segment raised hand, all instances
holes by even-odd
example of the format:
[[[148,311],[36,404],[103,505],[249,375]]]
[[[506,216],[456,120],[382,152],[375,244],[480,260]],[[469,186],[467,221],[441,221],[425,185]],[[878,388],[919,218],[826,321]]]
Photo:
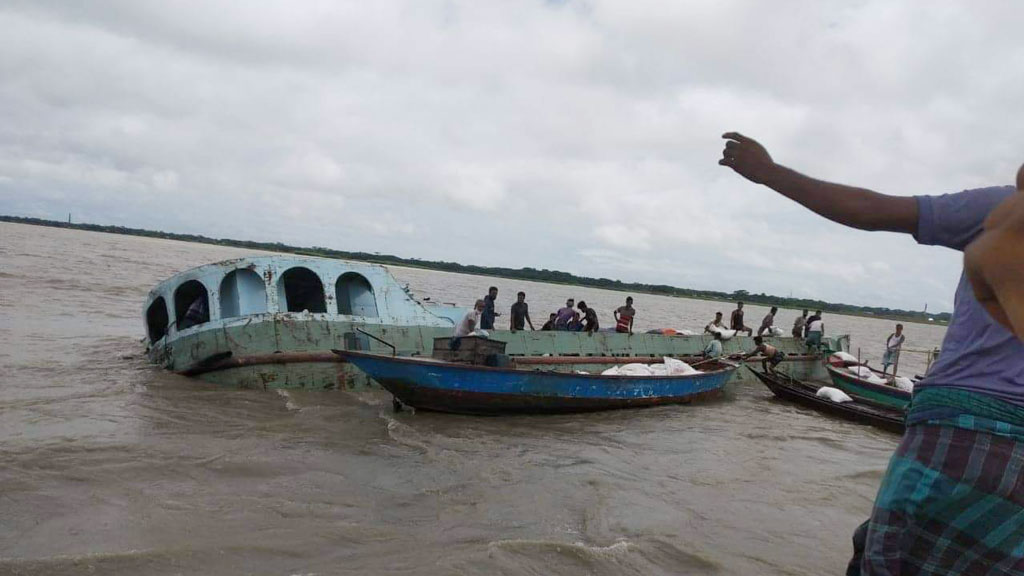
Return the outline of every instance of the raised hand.
[[[767,150],[758,142],[737,132],[729,132],[722,135],[727,141],[723,150],[723,157],[719,160],[719,164],[731,168],[742,176],[753,182],[763,184],[775,165]]]

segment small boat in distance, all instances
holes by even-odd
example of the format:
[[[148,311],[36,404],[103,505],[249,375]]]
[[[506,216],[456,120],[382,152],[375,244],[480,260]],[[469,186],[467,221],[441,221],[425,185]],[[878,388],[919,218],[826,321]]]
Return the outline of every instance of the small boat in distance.
[[[339,357],[363,371],[371,378],[393,394],[398,402],[418,409],[465,414],[566,413],[645,407],[666,404],[682,404],[719,395],[738,365],[722,360],[713,360],[701,365],[702,371],[684,375],[646,376],[611,375],[559,372],[484,366],[446,361],[435,358],[389,356],[351,351],[333,350]]]
[[[883,406],[898,410],[905,410],[911,401],[911,393],[898,388],[883,377],[882,373],[862,365],[857,365],[863,370],[869,370],[875,377],[870,379],[859,376],[842,367],[826,363],[826,369],[835,387],[855,398],[864,399]]]
[[[841,403],[817,396],[817,392],[822,386],[798,380],[780,372],[768,373],[757,371],[748,366],[747,368],[777,397],[832,415],[848,420],[869,424],[891,432],[902,433],[905,428],[905,411],[886,407],[861,399]]]

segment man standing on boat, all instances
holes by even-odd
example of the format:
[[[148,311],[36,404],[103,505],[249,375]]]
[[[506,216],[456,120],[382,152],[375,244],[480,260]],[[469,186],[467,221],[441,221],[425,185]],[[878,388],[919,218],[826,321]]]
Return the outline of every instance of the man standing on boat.
[[[804,309],[801,316],[799,316],[795,319],[792,330],[792,336],[797,339],[803,338],[804,334],[804,329],[807,322],[808,310]]]
[[[744,321],[743,302],[737,302],[737,307],[731,314],[730,328],[738,332],[743,331],[747,332],[749,337],[753,332],[752,329],[745,326]]]
[[[627,297],[624,306],[619,307],[613,312],[616,322],[616,332],[632,334],[633,322],[636,312],[633,306],[633,297]]]
[[[805,345],[816,350],[820,349],[824,335],[824,326],[821,310],[817,310],[813,315],[807,318],[805,328]]]
[[[953,314],[942,344],[943,353],[916,387],[906,419],[906,431],[882,481],[871,516],[854,534],[854,555],[846,574],[1024,574],[1024,490],[1024,342],[1012,333],[1003,303],[1019,307],[1024,300],[1023,277],[1019,243],[1024,234],[1024,208],[1018,208],[1024,188],[1024,165],[1017,173],[1017,194],[1011,186],[990,187],[937,196],[901,197],[814,179],[775,163],[762,145],[738,133],[728,133],[721,163],[753,182],[763,184],[828,219],[850,227],[912,234],[919,244],[943,246],[962,252],[975,238],[980,240],[968,253],[967,267],[957,287]],[[992,282],[1000,286],[1005,299],[999,299]]]
[[[528,305],[525,301],[525,292],[521,291],[517,293],[517,301],[511,306],[510,315],[510,327],[511,331],[523,330],[527,323],[530,327],[530,331],[535,330],[529,315],[528,309]]]
[[[778,308],[773,306],[768,314],[764,317],[756,335],[760,336],[767,332],[769,336],[774,335],[772,329],[774,325],[774,321]]]
[[[480,322],[480,328],[484,330],[490,330],[494,329],[495,318],[501,314],[495,311],[495,303],[498,292],[498,288],[493,286],[489,288],[488,295],[484,297],[485,307],[481,315]]]
[[[895,332],[888,337],[886,341],[886,349],[884,353],[882,362],[883,370],[883,375],[886,374],[888,366],[893,365],[897,365],[901,347],[905,340],[903,333],[903,324],[896,324]],[[893,374],[895,377],[895,367]]]

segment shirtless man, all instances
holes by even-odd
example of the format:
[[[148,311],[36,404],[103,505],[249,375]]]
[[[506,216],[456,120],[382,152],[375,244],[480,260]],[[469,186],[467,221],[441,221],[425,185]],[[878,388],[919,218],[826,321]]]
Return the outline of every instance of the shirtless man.
[[[775,316],[778,311],[777,307],[773,306],[768,314],[764,318],[758,330],[758,335],[760,336],[767,332],[769,336],[773,336],[772,330],[774,323]]]
[[[762,354],[762,368],[765,373],[774,373],[776,366],[784,360],[785,354],[777,348],[764,342],[762,336],[754,336],[754,342],[756,345],[755,349],[748,353],[743,355],[744,359],[751,357],[758,354]]]
[[[732,312],[731,317],[730,328],[738,332],[743,331],[747,332],[748,336],[752,334],[753,330],[745,326],[744,321],[743,302],[737,302],[737,308]]]

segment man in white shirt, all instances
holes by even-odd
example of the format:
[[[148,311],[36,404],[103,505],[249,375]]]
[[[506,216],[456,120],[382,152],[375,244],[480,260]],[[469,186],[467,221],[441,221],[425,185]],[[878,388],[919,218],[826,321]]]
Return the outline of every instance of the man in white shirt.
[[[891,334],[886,341],[886,349],[884,353],[882,362],[883,368],[883,376],[887,371],[888,366],[897,364],[900,351],[905,339],[903,332],[903,324],[897,324],[895,333]],[[895,377],[895,366],[893,374]]]
[[[484,299],[477,300],[473,309],[467,312],[456,328],[454,334],[455,339],[468,336],[474,332],[479,324],[481,316],[485,306]]]
[[[822,312],[819,310],[812,316],[807,319],[805,344],[810,348],[818,349],[821,347],[824,334],[824,326],[822,318]]]

